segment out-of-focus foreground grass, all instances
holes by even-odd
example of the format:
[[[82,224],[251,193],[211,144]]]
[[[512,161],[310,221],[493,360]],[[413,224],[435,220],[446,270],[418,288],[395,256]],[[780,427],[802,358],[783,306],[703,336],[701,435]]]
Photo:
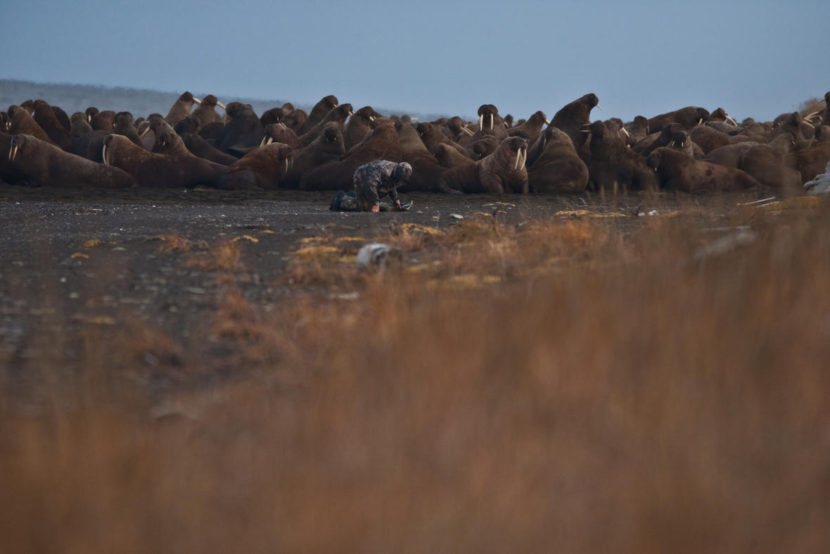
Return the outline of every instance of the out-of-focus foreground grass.
[[[0,548],[4,552],[661,552],[825,552],[830,550],[830,223],[826,209],[779,215],[760,210],[739,210],[718,220],[693,211],[673,217],[652,217],[623,235],[614,220],[582,218],[507,224],[482,216],[445,233],[405,227],[381,238],[419,255],[419,262],[368,276],[353,269],[354,244],[335,237],[302,245],[286,279],[299,285],[336,286],[340,299],[310,293],[287,301],[279,314],[264,314],[233,291],[222,298],[209,331],[239,344],[259,369],[227,384],[169,395],[166,416],[154,419],[142,396],[108,383],[108,365],[127,345],[100,345],[89,335],[88,369],[71,388],[52,390],[52,407],[26,412],[0,390]],[[133,332],[135,341],[165,341]]]

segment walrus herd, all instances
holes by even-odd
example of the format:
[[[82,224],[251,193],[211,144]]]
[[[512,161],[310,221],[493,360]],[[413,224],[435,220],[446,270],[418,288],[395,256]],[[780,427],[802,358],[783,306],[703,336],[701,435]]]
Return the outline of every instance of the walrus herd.
[[[801,192],[803,184],[823,172],[830,158],[830,92],[824,95],[823,108],[810,113],[785,113],[770,122],[736,121],[723,110],[690,106],[650,117],[638,116],[628,123],[617,118],[591,121],[592,108],[599,108],[599,97],[589,93],[565,105],[549,120],[542,110],[514,123],[513,115],[501,116],[496,106],[484,103],[477,111],[477,122],[454,117],[419,123],[408,116],[384,116],[368,106],[355,110],[332,95],[322,98],[308,113],[288,103],[257,115],[250,105],[232,101],[226,106],[211,94],[201,100],[185,91],[164,116],[157,113],[145,117],[93,107],[70,115],[43,100],[27,100],[0,113],[0,165],[0,180],[10,184],[65,187],[214,187],[226,189],[278,189],[325,190],[350,189],[355,168],[376,159],[410,163],[415,170],[406,190],[458,193],[580,193],[587,189],[619,192],[667,189],[694,193],[766,188],[784,195]]]

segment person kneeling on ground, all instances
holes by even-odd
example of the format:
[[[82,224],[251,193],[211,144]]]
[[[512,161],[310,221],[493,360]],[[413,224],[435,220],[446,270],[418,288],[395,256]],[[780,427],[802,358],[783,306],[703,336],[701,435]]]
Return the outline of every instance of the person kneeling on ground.
[[[338,191],[337,195],[330,206],[330,210],[343,211],[369,211],[374,212],[394,210],[405,211],[411,207],[412,203],[402,204],[396,190],[399,185],[408,181],[412,174],[412,166],[407,162],[397,163],[386,160],[378,160],[357,167],[353,176],[354,192]],[[391,197],[392,205],[380,202],[380,198],[387,196]]]

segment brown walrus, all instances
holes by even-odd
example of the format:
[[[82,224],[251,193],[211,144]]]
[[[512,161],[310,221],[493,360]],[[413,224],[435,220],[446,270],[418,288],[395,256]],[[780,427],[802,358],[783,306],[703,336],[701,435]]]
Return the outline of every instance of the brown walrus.
[[[279,188],[280,184],[286,173],[291,166],[293,150],[289,145],[278,143],[272,143],[252,150],[229,167],[227,173],[220,178],[218,187],[229,189],[262,189],[271,190]]]
[[[200,103],[201,101],[190,92],[186,91],[178,97],[178,98],[171,107],[167,115],[164,119],[172,125],[174,125],[191,114],[192,107],[194,103]]]
[[[119,135],[109,135],[105,138],[102,156],[104,164],[120,168],[130,174],[140,186],[161,188],[188,187],[199,185],[215,185],[227,168],[194,156],[176,157],[150,152],[134,144],[126,137]]]
[[[557,193],[561,192],[574,193],[584,192],[589,178],[589,170],[577,153],[571,140],[566,133],[555,127],[547,127],[539,138],[542,150],[533,164],[528,170],[529,188],[531,192],[544,193]]]
[[[11,165],[21,172],[25,181],[35,185],[45,186],[68,187],[121,188],[135,186],[135,182],[131,176],[120,169],[103,165],[64,151],[52,144],[28,135],[16,135],[11,138],[8,156]]]
[[[464,165],[447,170],[442,177],[443,185],[448,188],[467,193],[491,193],[502,194],[507,192],[528,193],[528,175],[525,165],[527,150],[527,140],[520,137],[508,137],[502,141],[496,150],[488,156],[469,165]]]
[[[748,174],[738,169],[716,165],[708,162],[697,160],[680,151],[665,147],[660,147],[651,153],[647,160],[647,165],[655,170],[660,180],[661,188],[686,192],[709,192],[732,191],[761,186],[759,182]]]

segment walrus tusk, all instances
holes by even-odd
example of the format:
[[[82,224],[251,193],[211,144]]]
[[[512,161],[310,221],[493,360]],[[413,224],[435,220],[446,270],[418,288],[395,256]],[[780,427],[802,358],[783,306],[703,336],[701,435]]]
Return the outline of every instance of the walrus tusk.
[[[550,126],[551,124],[549,120],[547,119],[544,120],[544,121],[546,125]]]
[[[626,137],[630,138],[630,134],[625,127],[621,127],[620,131],[626,135]]]
[[[224,110],[226,110],[226,106],[221,102],[217,100],[216,105],[223,109]]]
[[[727,121],[728,121],[732,124],[737,127],[738,125],[736,121],[731,117],[729,115],[725,115]]]
[[[602,110],[602,108],[598,102],[596,106],[599,110]]]
[[[483,114],[479,116],[479,126],[480,130],[483,130],[484,128],[484,116]]]
[[[701,125],[703,121],[703,118],[700,118],[697,124],[697,126]]]
[[[102,153],[102,160],[104,165],[110,165],[109,160],[108,153],[108,149],[106,143],[103,144]]]
[[[201,104],[201,100],[196,97],[193,97],[193,101],[197,103],[197,104]]]
[[[527,149],[522,149],[522,158],[521,162],[520,167],[524,168],[526,165],[527,153]]]
[[[271,144],[273,142],[273,138],[269,136],[265,135],[267,136],[264,136],[259,146],[261,147],[264,146]]]
[[[514,171],[518,171],[520,161],[521,157],[521,150],[517,150],[516,155],[516,157],[514,163]]]
[[[470,136],[473,136],[474,134],[472,131],[465,126],[464,126],[460,128],[463,132]]]
[[[18,145],[14,144],[10,144],[9,157],[9,161],[13,162],[15,159],[19,149]]]
[[[283,175],[288,174],[286,173],[290,170],[292,163],[292,159],[291,157],[287,157],[285,161],[286,161],[285,165],[284,166]]]
[[[376,118],[374,116],[370,115],[368,118],[370,122],[374,122]]]
[[[490,130],[494,130],[494,115],[492,114],[490,114],[490,121],[488,129]]]
[[[151,129],[149,125],[139,134],[140,139],[141,138],[143,138],[150,130]]]

